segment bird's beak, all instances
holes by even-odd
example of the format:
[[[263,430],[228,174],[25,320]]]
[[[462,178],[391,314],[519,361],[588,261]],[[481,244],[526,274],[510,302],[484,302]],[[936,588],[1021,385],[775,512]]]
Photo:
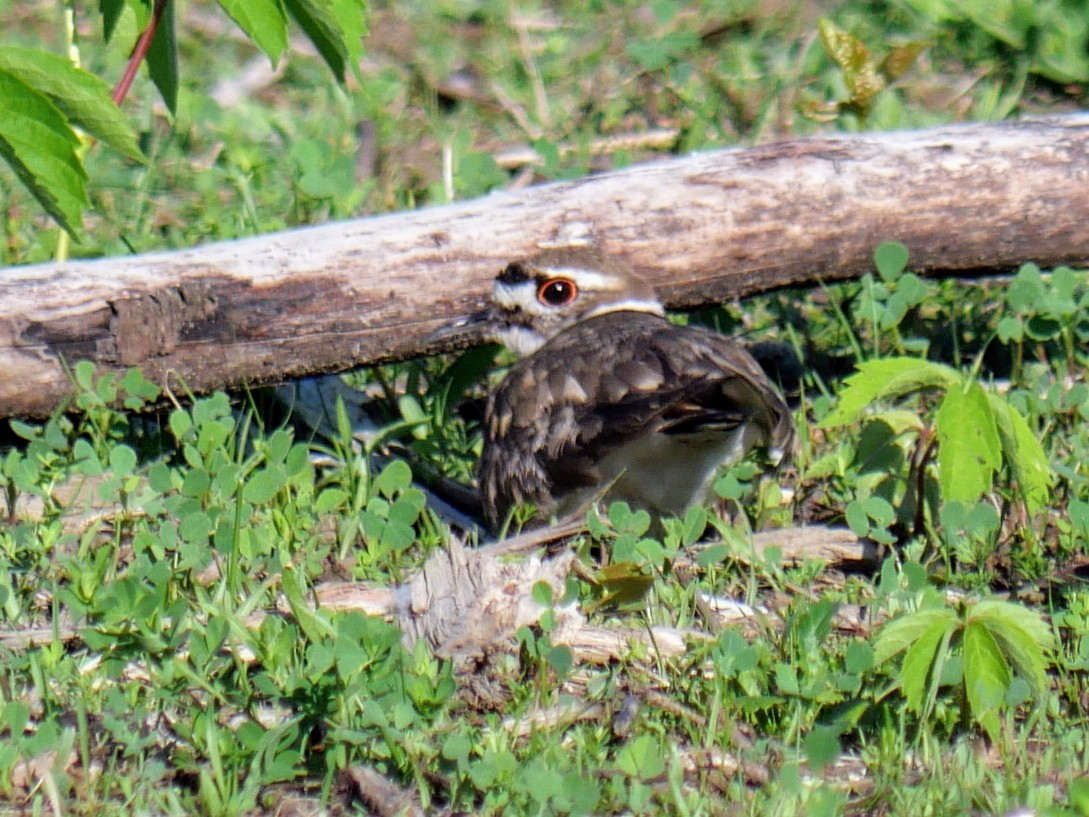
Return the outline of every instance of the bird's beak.
[[[498,312],[492,305],[472,313],[458,317],[429,334],[426,339],[429,346],[462,347],[494,340],[496,329],[500,322]]]

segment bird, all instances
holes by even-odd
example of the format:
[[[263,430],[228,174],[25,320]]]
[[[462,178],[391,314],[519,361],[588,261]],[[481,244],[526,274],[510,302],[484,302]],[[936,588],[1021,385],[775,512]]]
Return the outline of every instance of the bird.
[[[659,518],[683,513],[690,505],[707,500],[715,473],[724,464],[740,460],[753,448],[762,447],[775,465],[793,449],[795,433],[791,412],[781,394],[743,344],[706,328],[671,323],[653,288],[622,260],[588,245],[549,248],[507,265],[494,280],[488,307],[454,322],[459,331],[470,331],[506,346],[518,359],[488,397],[483,422],[483,448],[477,471],[484,517],[497,530],[516,506],[533,505],[537,524],[583,514],[594,502],[624,501]]]

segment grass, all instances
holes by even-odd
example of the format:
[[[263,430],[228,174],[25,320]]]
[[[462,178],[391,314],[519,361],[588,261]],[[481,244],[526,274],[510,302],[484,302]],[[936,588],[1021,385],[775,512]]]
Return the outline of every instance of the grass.
[[[1011,283],[929,282],[884,247],[864,280],[822,290],[778,293],[689,316],[732,333],[793,342],[810,364],[797,414],[804,447],[779,488],[740,464],[716,483],[729,514],[709,546],[694,547],[708,515],[701,508],[651,537],[644,516],[616,506],[574,547],[585,568],[560,592],[534,591],[549,613],[472,674],[403,641],[383,618],[309,609],[316,588],[344,578],[386,587],[409,578],[448,538],[411,476],[469,477],[480,445],[476,418],[461,396],[480,396],[494,353],[478,349],[452,361],[416,361],[351,374],[380,433],[357,445],[346,418],[322,441],[282,421],[262,395],[174,395],[168,409],[136,411],[164,397],[136,371],[118,380],[77,365],[75,410],[40,424],[11,422],[0,465],[7,523],[0,532],[0,800],[11,813],[251,814],[306,807],[394,812],[398,797],[432,812],[575,814],[1000,814],[1021,806],[1050,814],[1086,814],[1089,596],[1079,582],[1089,530],[1086,272],[1024,268]],[[223,106],[209,94],[257,54],[209,3],[181,7],[183,85],[177,119],[166,120],[149,85],[138,83],[128,106],[151,164],[141,168],[99,149],[88,158],[95,209],[76,255],[101,256],[161,249],[480,195],[498,186],[574,176],[657,156],[658,147],[595,153],[595,139],[674,127],[676,152],[828,131],[903,128],[1085,107],[1089,89],[1078,3],[1060,0],[984,17],[971,2],[733,3],[514,5],[503,3],[408,3],[373,8],[363,79],[336,90],[316,58],[293,56],[279,79]],[[879,566],[856,571],[750,553],[748,529],[797,522],[846,525],[886,547]],[[679,629],[691,635],[684,653],[641,642],[607,663],[586,662],[563,641],[564,603],[574,599],[594,625]],[[48,260],[57,236],[13,178],[0,174],[5,265]],[[912,68],[870,97],[856,93],[864,60],[839,66],[820,44],[821,13],[866,45],[872,65],[921,43]],[[903,358],[949,364],[957,385],[860,394],[855,366],[909,366]],[[61,49],[54,4],[0,2],[6,40]],[[986,422],[978,395],[996,416],[1020,418],[1044,462],[1044,497],[1028,492],[1032,452],[1000,435],[973,443],[950,430]],[[84,62],[108,80],[119,75],[123,54],[96,46],[93,16],[82,21]],[[726,597],[758,607],[755,624],[725,624],[713,602]],[[500,167],[500,149],[530,144],[543,161],[530,171]],[[974,479],[951,481],[957,454],[994,462]],[[363,779],[369,771],[394,788],[383,798]]]

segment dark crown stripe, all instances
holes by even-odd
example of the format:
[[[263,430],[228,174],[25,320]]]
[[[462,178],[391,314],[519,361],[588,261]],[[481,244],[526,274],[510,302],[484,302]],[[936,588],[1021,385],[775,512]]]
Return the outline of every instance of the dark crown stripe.
[[[515,285],[523,283],[530,279],[530,275],[522,264],[516,262],[512,262],[498,275],[496,280],[500,283],[507,285]]]

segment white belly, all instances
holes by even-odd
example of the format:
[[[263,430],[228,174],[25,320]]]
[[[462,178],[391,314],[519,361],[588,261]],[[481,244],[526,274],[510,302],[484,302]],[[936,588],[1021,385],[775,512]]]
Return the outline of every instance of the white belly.
[[[682,514],[692,504],[705,501],[708,497],[713,477],[723,464],[740,460],[757,441],[760,432],[749,423],[729,433],[720,432],[686,436],[659,434],[647,435],[611,453],[599,463],[603,484],[598,489],[611,485],[604,497],[605,503],[622,500],[656,514]],[[596,498],[594,489],[585,489],[563,499],[562,504],[563,513],[581,510]]]

